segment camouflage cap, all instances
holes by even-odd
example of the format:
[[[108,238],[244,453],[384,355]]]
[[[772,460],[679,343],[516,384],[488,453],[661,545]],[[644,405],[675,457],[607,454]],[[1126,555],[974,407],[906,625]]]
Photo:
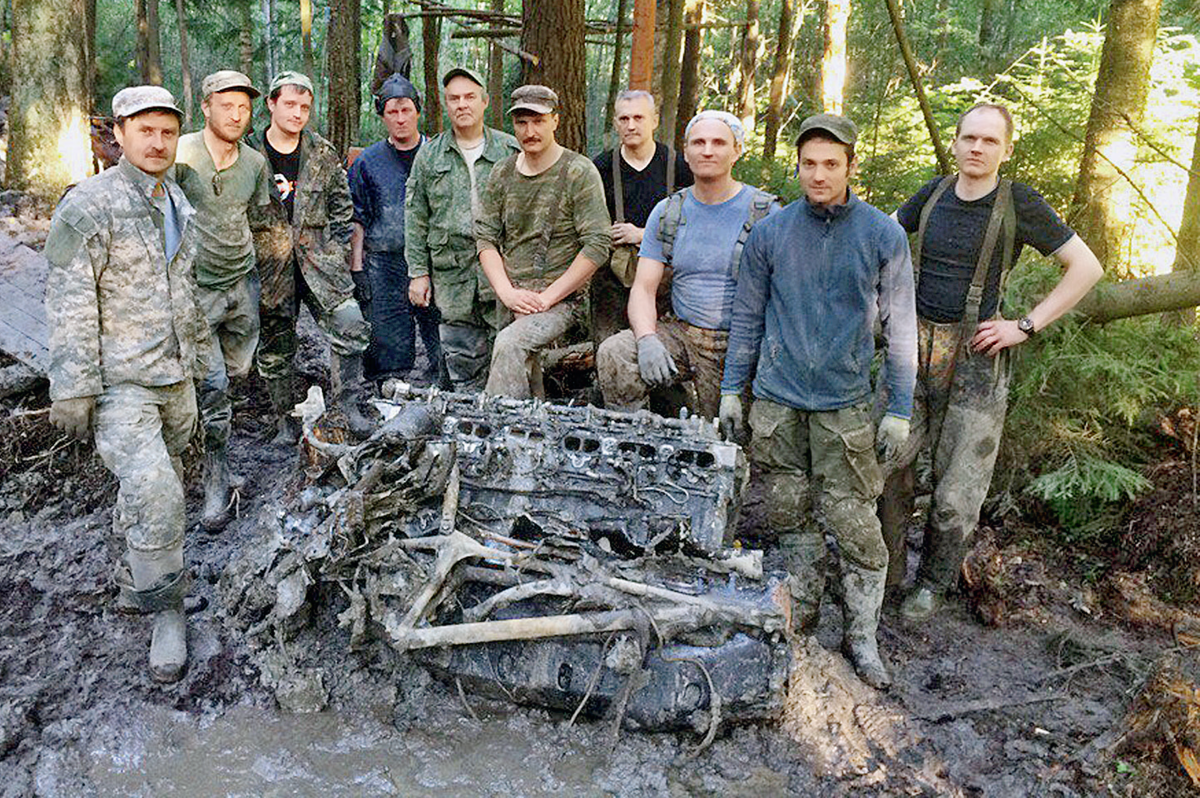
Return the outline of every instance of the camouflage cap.
[[[480,75],[474,70],[468,67],[457,66],[450,69],[444,74],[440,83],[444,88],[454,77],[463,76],[475,83],[482,88],[486,89],[486,84]]]
[[[311,94],[316,94],[312,83],[309,77],[300,72],[288,70],[279,74],[271,81],[268,91],[268,95],[275,94],[276,90],[286,85],[294,85],[306,90]]]
[[[225,91],[236,90],[244,91],[252,99],[259,97],[261,93],[253,87],[251,80],[244,74],[235,70],[220,70],[205,77],[202,82],[201,89],[203,98],[208,98],[211,94]]]
[[[843,144],[854,146],[857,140],[858,130],[856,124],[846,117],[827,113],[808,116],[801,124],[796,141],[796,146],[800,146],[812,132],[819,131],[824,132]]]
[[[182,121],[183,113],[177,106],[173,95],[163,87],[152,85],[141,85],[124,88],[113,97],[112,104],[113,116],[118,119],[126,118],[150,110],[162,110],[175,113]]]
[[[557,113],[559,102],[558,94],[547,86],[531,84],[519,87],[513,91],[511,97],[513,104],[509,111],[510,114],[525,111],[540,114]]]

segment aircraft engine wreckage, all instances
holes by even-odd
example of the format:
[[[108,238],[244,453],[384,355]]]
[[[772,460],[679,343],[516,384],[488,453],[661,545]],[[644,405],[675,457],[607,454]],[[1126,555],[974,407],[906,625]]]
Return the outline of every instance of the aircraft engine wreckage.
[[[266,540],[230,564],[220,582],[229,617],[268,653],[310,622],[314,601],[334,601],[353,648],[376,636],[462,689],[579,714],[613,715],[629,729],[693,728],[715,734],[718,722],[775,716],[781,708],[789,660],[781,575],[763,575],[762,553],[724,545],[748,469],[739,446],[721,441],[713,424],[698,418],[679,419],[401,387],[391,402],[377,402],[386,420],[368,441],[352,447],[325,440],[319,389],[311,390],[304,421],[310,484],[280,513]],[[259,665],[283,704],[299,690],[270,654]]]

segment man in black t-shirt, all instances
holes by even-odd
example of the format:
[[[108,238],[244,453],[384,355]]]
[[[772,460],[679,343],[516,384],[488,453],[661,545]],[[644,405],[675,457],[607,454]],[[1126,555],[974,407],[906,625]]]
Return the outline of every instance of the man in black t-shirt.
[[[913,508],[913,463],[922,444],[930,447],[933,467],[933,493],[916,586],[900,606],[902,615],[913,622],[926,619],[940,608],[945,593],[955,581],[989,487],[1006,414],[1008,379],[1007,349],[1025,341],[1070,310],[1102,276],[1102,268],[1092,252],[1031,187],[998,178],[1000,165],[1011,157],[1013,124],[1008,109],[996,104],[978,104],[960,116],[953,147],[959,173],[929,182],[894,214],[906,231],[917,234],[913,250],[918,276],[916,292],[919,361],[910,442],[894,461],[880,503],[880,516],[890,557],[888,586],[898,589],[905,573],[905,530]],[[1055,289],[1020,321],[1003,319],[998,312],[1005,272],[1027,244],[1062,263],[1066,272]]]
[[[594,275],[591,286],[591,310],[593,339],[598,343],[628,326],[626,313],[629,291],[646,222],[655,205],[670,193],[693,184],[691,171],[681,154],[654,140],[653,135],[659,121],[653,96],[647,91],[630,90],[619,93],[615,104],[614,125],[621,142],[618,148],[602,152],[593,161],[601,176],[612,227],[614,250],[612,262],[619,268],[628,265],[624,279],[618,277],[613,268],[602,266]],[[621,203],[618,209],[613,160],[618,151]],[[672,158],[674,169],[668,168]]]

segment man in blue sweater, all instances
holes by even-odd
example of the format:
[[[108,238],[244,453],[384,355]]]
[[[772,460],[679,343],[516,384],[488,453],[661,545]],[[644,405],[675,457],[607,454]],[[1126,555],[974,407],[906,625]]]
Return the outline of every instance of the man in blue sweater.
[[[886,689],[891,680],[878,652],[876,636],[888,558],[874,506],[884,483],[875,452],[876,443],[885,456],[900,448],[908,436],[916,369],[916,324],[911,258],[905,233],[893,219],[857,198],[848,185],[855,171],[856,126],[844,117],[822,113],[803,121],[797,142],[800,179],[807,195],[756,225],[746,242],[734,301],[719,413],[722,428],[737,435],[742,422],[741,392],[753,374],[750,455],[762,473],[768,524],[777,534],[789,574],[793,627],[804,635],[815,631],[824,584],[825,541],[813,512],[814,502],[840,550],[844,596],[843,650],[864,683]],[[877,434],[871,419],[873,326],[878,317],[886,339],[886,370],[890,402]]]

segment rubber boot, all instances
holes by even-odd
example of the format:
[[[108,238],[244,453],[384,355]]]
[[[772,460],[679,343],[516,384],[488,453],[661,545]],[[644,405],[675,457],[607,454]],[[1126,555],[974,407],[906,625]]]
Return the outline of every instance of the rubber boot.
[[[365,399],[366,392],[364,383],[362,354],[341,356],[334,354],[332,358],[334,367],[335,404],[345,415],[351,434],[360,439],[368,438],[375,431],[375,425],[364,415],[360,406]]]
[[[149,667],[152,678],[159,683],[171,683],[180,679],[186,666],[187,657],[186,624],[182,604],[178,608],[162,610],[155,613],[149,656]]]
[[[266,386],[276,420],[276,432],[269,444],[284,446],[297,444],[300,434],[300,426],[298,421],[290,415],[294,407],[292,381],[290,377],[265,380]]]
[[[844,612],[843,653],[854,667],[860,679],[872,687],[883,690],[889,688],[892,680],[878,652],[877,633],[887,574],[886,569],[870,570],[849,562],[843,556],[842,561],[843,608]]]
[[[223,446],[207,452],[204,457],[203,474],[204,501],[201,522],[202,528],[209,532],[217,532],[225,528],[232,518],[231,508],[232,504],[230,474],[227,457],[227,451]]]
[[[779,544],[784,555],[785,566],[789,574],[788,581],[792,599],[792,631],[804,635],[815,633],[820,617],[820,607],[825,587],[824,565],[827,552],[824,537],[818,530],[780,533]]]
[[[907,568],[907,533],[914,511],[915,469],[910,465],[895,471],[885,479],[884,489],[878,504],[878,516],[884,541],[889,558],[885,598],[885,604],[898,604],[902,596],[902,588]]]

